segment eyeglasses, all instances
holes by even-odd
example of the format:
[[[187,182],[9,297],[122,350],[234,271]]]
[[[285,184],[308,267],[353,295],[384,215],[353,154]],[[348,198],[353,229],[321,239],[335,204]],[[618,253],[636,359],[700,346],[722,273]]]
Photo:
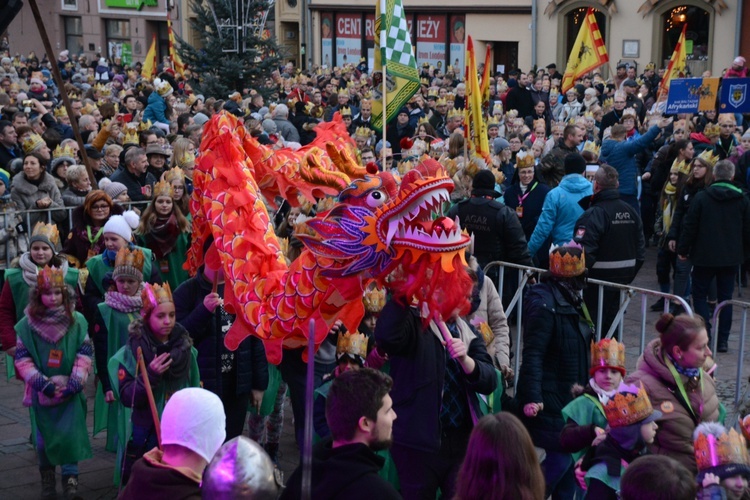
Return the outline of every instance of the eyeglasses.
[[[109,210],[110,208],[108,204],[104,204],[102,205],[95,205],[90,208],[94,211],[102,211]]]
[[[626,101],[614,101],[614,104],[626,104]]]

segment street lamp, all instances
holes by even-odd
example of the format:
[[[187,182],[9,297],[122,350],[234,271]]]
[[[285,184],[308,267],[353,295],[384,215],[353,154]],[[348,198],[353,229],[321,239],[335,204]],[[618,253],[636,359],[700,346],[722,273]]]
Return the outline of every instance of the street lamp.
[[[247,36],[251,34],[255,37],[260,37],[263,31],[269,11],[273,6],[276,0],[208,0],[207,4],[211,11],[215,22],[223,52],[228,53],[241,53],[247,51],[246,40]]]

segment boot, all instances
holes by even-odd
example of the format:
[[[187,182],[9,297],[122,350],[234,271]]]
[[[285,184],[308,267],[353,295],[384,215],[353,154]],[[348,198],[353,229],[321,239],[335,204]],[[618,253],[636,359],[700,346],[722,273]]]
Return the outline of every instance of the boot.
[[[664,310],[664,303],[666,299],[662,297],[662,298],[658,299],[657,302],[650,306],[650,311],[655,312],[663,312]]]
[[[40,469],[42,484],[42,493],[41,495],[43,499],[47,499],[56,498],[57,494],[56,489],[56,484],[55,469],[53,468]]]
[[[68,476],[63,476],[62,481],[63,491],[65,500],[72,500],[77,498],[78,476],[76,475],[66,475]]]

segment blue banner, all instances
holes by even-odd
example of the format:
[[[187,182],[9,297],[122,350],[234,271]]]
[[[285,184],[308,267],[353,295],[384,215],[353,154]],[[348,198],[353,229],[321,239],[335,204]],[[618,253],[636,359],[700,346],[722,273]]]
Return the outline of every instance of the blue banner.
[[[697,113],[699,108],[700,98],[700,93],[693,90],[702,86],[703,78],[690,78],[688,79],[673,79],[670,83],[666,108],[665,113],[669,115],[681,113]]]
[[[720,113],[746,113],[750,112],[750,95],[748,95],[750,90],[750,78],[726,78],[722,81],[720,95]]]

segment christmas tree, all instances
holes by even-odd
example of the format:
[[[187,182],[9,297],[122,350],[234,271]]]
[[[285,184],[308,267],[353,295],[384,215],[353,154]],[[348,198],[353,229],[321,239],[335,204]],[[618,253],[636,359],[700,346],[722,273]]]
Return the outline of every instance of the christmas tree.
[[[242,92],[246,88],[253,88],[262,92],[266,87],[266,81],[277,68],[281,58],[278,45],[263,28],[268,10],[273,8],[273,0],[206,0],[202,2],[191,1],[191,9],[195,16],[189,22],[199,37],[202,48],[194,47],[178,37],[178,52],[184,61],[199,78],[198,90],[205,95],[224,98],[234,91]]]

